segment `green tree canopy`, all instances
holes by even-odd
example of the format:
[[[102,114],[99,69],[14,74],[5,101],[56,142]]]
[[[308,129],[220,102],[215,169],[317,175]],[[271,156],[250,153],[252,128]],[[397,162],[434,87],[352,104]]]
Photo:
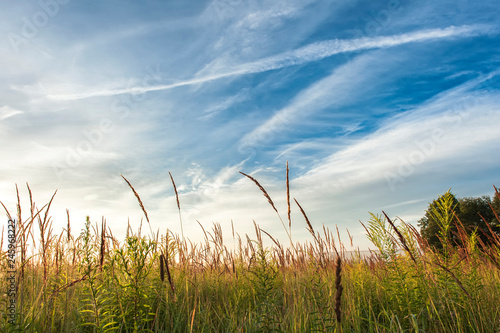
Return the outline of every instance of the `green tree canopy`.
[[[487,244],[490,239],[487,235],[489,235],[489,230],[485,220],[489,223],[494,232],[500,233],[500,224],[495,215],[495,211],[500,217],[500,197],[496,190],[493,199],[487,196],[477,197],[466,197],[458,199],[448,190],[446,193],[440,196],[431,203],[425,213],[424,217],[418,221],[421,231],[422,236],[432,247],[442,248],[444,243],[448,242],[453,245],[460,244],[457,225],[457,216],[469,236],[474,232]]]
[[[451,193],[451,189],[430,203],[428,208],[425,213],[424,217],[418,221],[418,224],[421,228],[421,235],[431,246],[435,247],[442,248],[442,244],[449,240],[452,235],[452,231],[457,228],[453,223],[454,215],[459,212],[459,202],[455,195]]]
[[[476,230],[483,241],[487,242],[489,231],[485,221],[486,221],[495,229],[497,223],[494,212],[491,208],[492,201],[490,197],[486,196],[480,197],[467,197],[459,199],[459,211],[458,217],[466,230],[470,231],[472,230]]]

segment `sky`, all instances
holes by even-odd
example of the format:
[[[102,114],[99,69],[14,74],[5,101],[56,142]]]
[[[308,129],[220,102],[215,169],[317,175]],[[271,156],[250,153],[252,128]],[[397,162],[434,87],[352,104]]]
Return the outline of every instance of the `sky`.
[[[104,218],[116,237],[124,237],[128,223],[136,232],[145,216],[122,175],[135,187],[147,211],[152,231],[181,233],[180,222],[170,171],[178,189],[184,235],[195,243],[204,240],[200,224],[209,230],[219,222],[229,245],[233,244],[232,227],[242,237],[255,238],[253,221],[285,245],[288,239],[279,218],[287,225],[286,162],[290,169],[292,241],[312,241],[294,198],[301,204],[314,228],[339,229],[343,243],[349,244],[348,229],[355,247],[372,249],[361,223],[382,212],[416,226],[431,201],[451,188],[456,197],[493,195],[493,185],[500,185],[500,22],[498,1],[440,0],[339,1],[329,0],[219,0],[207,1],[155,0],[133,1],[25,0],[2,2],[0,10],[0,200],[15,216],[18,184],[23,220],[29,216],[28,183],[38,210],[56,193],[50,211],[55,235],[66,227],[68,208],[74,235],[80,233],[87,215],[94,224]],[[272,197],[279,217],[255,184],[238,171],[254,176]]]

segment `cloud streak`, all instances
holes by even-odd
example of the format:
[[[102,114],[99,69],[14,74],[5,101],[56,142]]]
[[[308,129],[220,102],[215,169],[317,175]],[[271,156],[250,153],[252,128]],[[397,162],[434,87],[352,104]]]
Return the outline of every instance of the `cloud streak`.
[[[12,117],[16,115],[24,113],[23,111],[17,110],[12,108],[8,106],[4,106],[0,108],[0,122],[4,120]]]
[[[435,165],[455,165],[464,163],[464,156],[481,155],[484,150],[496,144],[500,137],[495,125],[500,119],[496,102],[499,94],[474,93],[474,89],[486,80],[498,76],[496,71],[464,83],[460,86],[443,93],[438,97],[408,113],[388,120],[386,125],[370,135],[324,159],[321,164],[296,180],[299,184],[319,184],[340,191],[382,180],[386,182],[387,187],[393,190],[422,173],[429,172]],[[462,99],[457,97],[457,92],[461,92]],[[325,182],[324,179],[336,180],[332,182]]]
[[[48,99],[61,101],[66,100],[75,100],[96,97],[111,96],[125,94],[139,94],[148,92],[168,90],[180,87],[200,84],[228,77],[251,74],[260,73],[292,66],[301,65],[330,57],[337,54],[374,49],[388,48],[410,43],[422,42],[450,38],[463,38],[491,34],[492,30],[489,26],[481,25],[465,25],[457,27],[453,25],[443,29],[429,29],[408,33],[389,36],[369,37],[347,40],[336,39],[313,43],[307,45],[301,48],[237,66],[231,70],[173,83],[147,86],[137,86],[120,89],[108,89],[69,94],[47,94]]]

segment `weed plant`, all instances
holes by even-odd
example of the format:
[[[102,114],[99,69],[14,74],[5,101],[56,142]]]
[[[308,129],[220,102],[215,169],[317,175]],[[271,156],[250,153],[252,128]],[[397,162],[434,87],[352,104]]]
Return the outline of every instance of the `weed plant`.
[[[256,179],[244,174],[258,186],[278,215],[290,241],[290,247],[285,247],[255,223],[255,235],[233,236],[238,245],[232,251],[224,243],[220,225],[214,224],[211,230],[203,229],[205,241],[197,245],[169,231],[164,236],[158,233],[142,234],[142,230],[133,231],[129,225],[124,241],[117,240],[103,220],[98,224],[87,219],[84,228],[77,237],[72,234],[69,213],[67,226],[59,235],[53,230],[49,213],[51,201],[39,210],[33,201],[30,188],[30,209],[27,219],[23,217],[19,198],[17,212],[18,282],[16,324],[10,324],[4,311],[0,317],[0,331],[5,332],[431,332],[500,332],[500,237],[490,230],[491,245],[484,245],[476,234],[464,230],[459,221],[446,214],[446,202],[441,202],[443,222],[440,232],[441,249],[431,248],[412,226],[401,221],[391,221],[386,214],[372,215],[365,227],[368,237],[377,249],[368,256],[348,256],[342,243],[334,241],[334,232],[323,226],[321,233],[316,231],[299,203],[295,200],[305,219],[304,227],[311,235],[311,242],[292,243],[289,190],[287,185],[288,227],[282,220],[269,195]],[[7,267],[7,252],[0,252],[0,279],[5,282]],[[453,238],[461,240],[458,247],[450,243],[449,223],[456,223],[459,231]],[[8,299],[6,293],[0,293],[0,306],[6,310]],[[148,222],[147,214],[138,194],[127,180],[137,198]],[[269,237],[274,245],[264,248],[263,237]],[[29,245],[35,243],[33,228],[39,228],[36,248]]]

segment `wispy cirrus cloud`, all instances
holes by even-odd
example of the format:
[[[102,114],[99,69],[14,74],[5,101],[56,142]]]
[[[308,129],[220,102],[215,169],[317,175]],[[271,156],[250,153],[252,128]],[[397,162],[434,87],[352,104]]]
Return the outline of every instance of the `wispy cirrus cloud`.
[[[322,184],[321,179],[332,179],[329,185],[323,182],[322,186],[332,186],[337,191],[341,192],[357,186],[364,186],[377,181],[384,181],[387,189],[393,190],[418,178],[419,174],[430,172],[433,167],[437,170],[446,170],[444,166],[462,165],[464,173],[470,166],[466,167],[467,161],[474,161],[473,157],[478,157],[486,151],[496,145],[500,138],[496,125],[500,120],[499,108],[495,101],[499,96],[498,92],[475,91],[478,86],[499,75],[498,70],[471,80],[438,95],[414,109],[403,114],[386,120],[384,125],[373,133],[322,160],[320,165],[313,168],[306,174],[295,180],[300,184]]]
[[[301,65],[316,61],[342,53],[399,46],[405,44],[452,38],[464,38],[489,34],[494,32],[491,27],[484,25],[465,25],[463,26],[452,26],[441,29],[429,29],[389,36],[367,37],[349,40],[342,40],[336,39],[313,43],[292,51],[285,52],[280,54],[255,61],[239,65],[233,68],[213,74],[172,83],[147,86],[136,86],[119,89],[101,89],[78,93],[58,94],[47,93],[46,98],[54,100],[75,100],[93,97],[127,94],[138,94],[155,91],[167,90],[180,87],[200,84],[228,77],[266,72],[291,66]]]
[[[325,77],[315,82],[301,91],[283,108],[274,113],[271,117],[243,137],[239,143],[241,147],[253,147],[268,143],[274,135],[284,130],[291,128],[295,128],[295,125],[300,123],[306,119],[312,117],[317,113],[327,107],[340,106],[353,100],[362,93],[367,93],[369,89],[368,85],[364,84],[376,76],[380,70],[384,70],[384,67],[380,66],[380,58],[369,53],[357,57],[353,60],[336,68]],[[339,112],[335,115],[340,118],[343,113]],[[359,88],[363,85],[364,89]]]
[[[20,110],[14,109],[9,106],[4,106],[0,108],[0,122],[4,120],[19,114],[21,114],[25,112]]]

